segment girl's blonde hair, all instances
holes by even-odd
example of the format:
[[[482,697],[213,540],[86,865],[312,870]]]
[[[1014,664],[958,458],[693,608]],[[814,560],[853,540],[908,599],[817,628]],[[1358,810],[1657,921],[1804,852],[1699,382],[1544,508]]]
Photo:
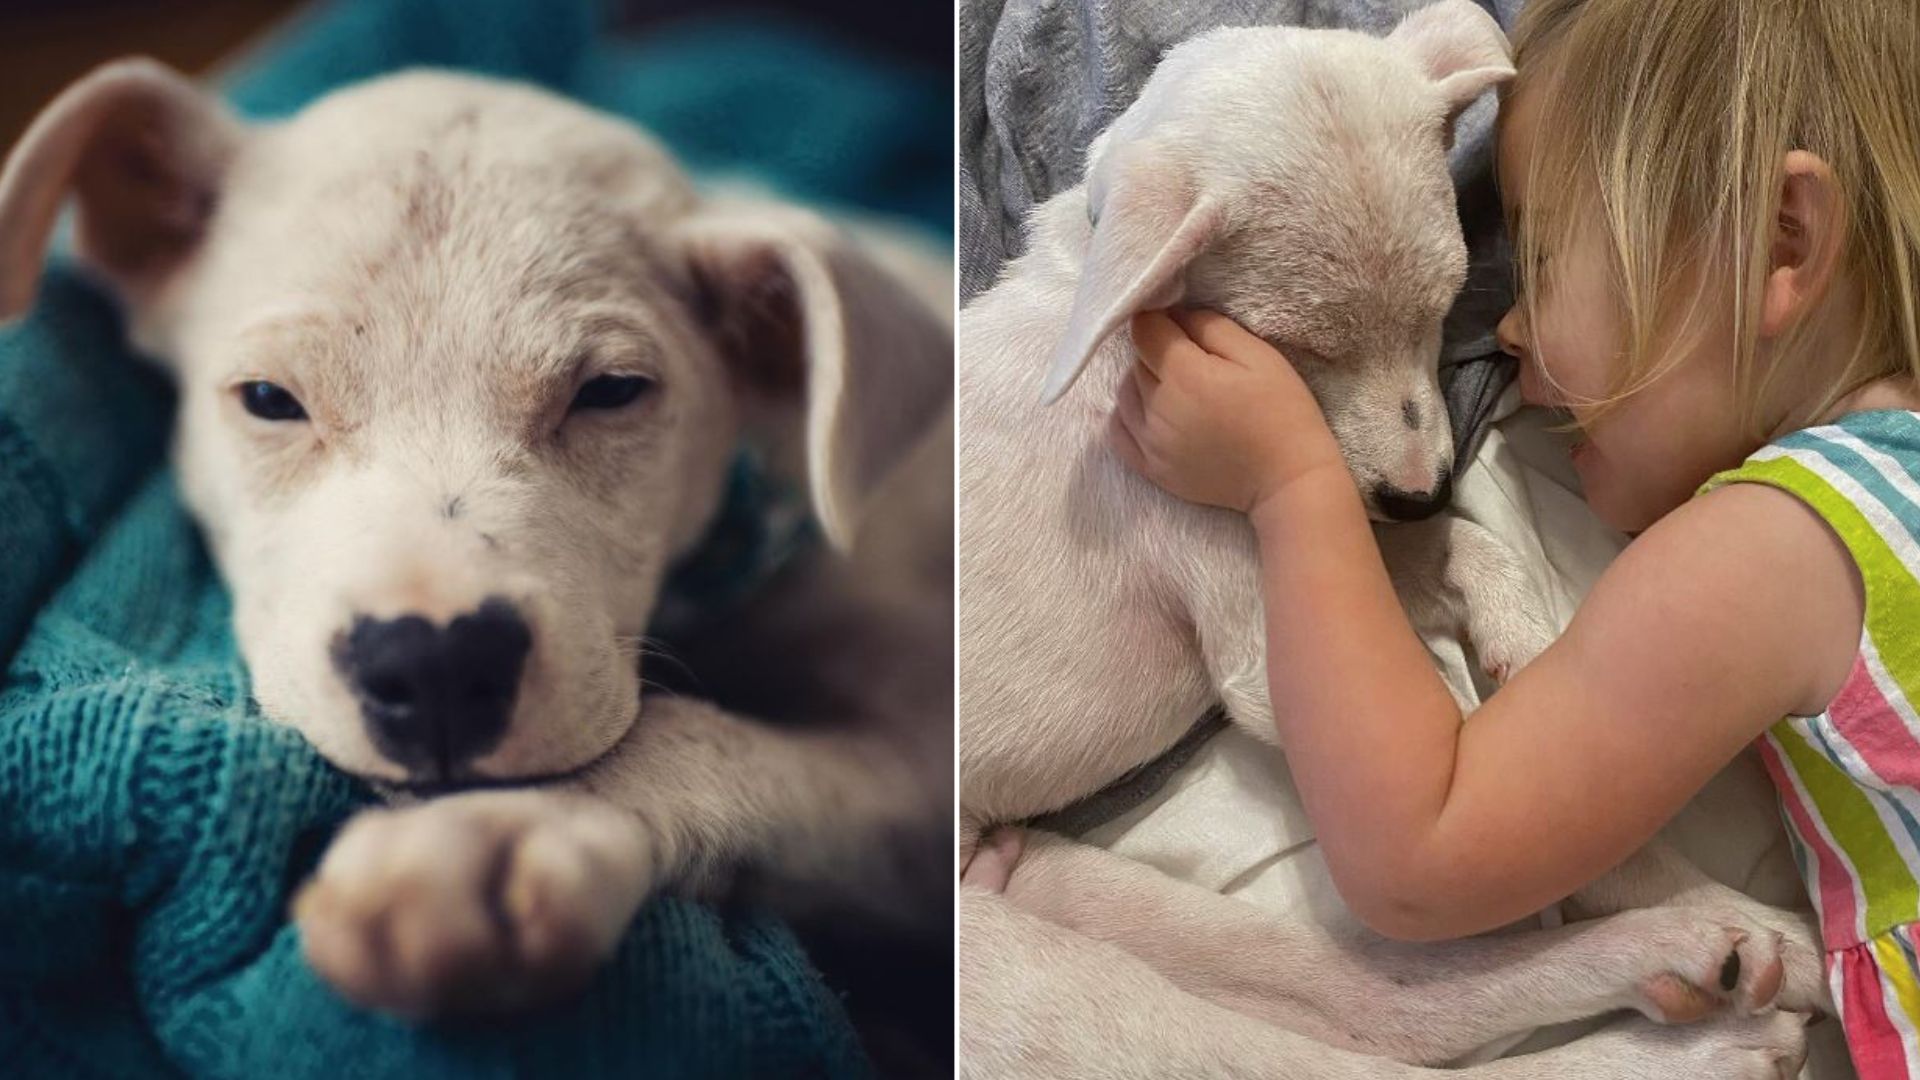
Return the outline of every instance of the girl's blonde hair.
[[[1517,259],[1523,304],[1545,287],[1546,253],[1564,246],[1599,210],[1626,327],[1623,369],[1608,397],[1580,404],[1588,422],[1655,379],[1681,354],[1670,335],[1699,328],[1700,301],[1731,271],[1736,336],[1735,384],[1745,426],[1758,438],[1780,421],[1804,426],[1868,381],[1896,375],[1920,378],[1920,9],[1915,0],[1530,0],[1514,31],[1518,78],[1511,92],[1542,92]],[[1857,289],[1862,336],[1850,355],[1821,355],[1808,318],[1776,343],[1774,363],[1758,364],[1760,297],[1768,271],[1788,151],[1813,152],[1833,169],[1845,230],[1834,275]],[[1813,395],[1787,417],[1761,415],[1790,371]]]

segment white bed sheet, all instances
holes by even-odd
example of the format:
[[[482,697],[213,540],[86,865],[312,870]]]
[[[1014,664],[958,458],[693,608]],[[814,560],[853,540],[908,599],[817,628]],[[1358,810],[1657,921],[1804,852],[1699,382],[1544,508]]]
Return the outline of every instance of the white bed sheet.
[[[1084,838],[1178,877],[1286,915],[1332,922],[1350,919],[1333,887],[1281,755],[1235,728],[1210,739],[1153,797]],[[1543,413],[1520,408],[1511,390],[1496,424],[1457,485],[1456,511],[1497,533],[1521,553],[1561,627],[1625,538],[1597,521],[1580,498],[1563,437],[1549,430]],[[1805,908],[1808,903],[1793,864],[1770,783],[1750,752],[1715,779],[1666,829],[1666,836],[1715,878],[1772,904]],[[1802,1080],[1851,1080],[1854,1075],[1835,1021],[1822,1018],[1810,1028],[1810,1055]],[[1527,1052],[1576,1037],[1593,1024],[1542,1031],[1486,1048],[1473,1059]],[[1428,641],[1449,679],[1488,689],[1456,639]]]

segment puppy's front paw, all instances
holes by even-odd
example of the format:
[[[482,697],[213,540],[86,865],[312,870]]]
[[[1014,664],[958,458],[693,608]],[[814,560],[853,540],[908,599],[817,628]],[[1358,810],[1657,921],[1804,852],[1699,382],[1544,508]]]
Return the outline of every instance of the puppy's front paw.
[[[512,1009],[551,998],[584,985],[599,961],[609,954],[652,884],[653,858],[638,820],[592,797],[539,791],[455,794],[403,809],[368,809],[348,823],[296,900],[294,911],[308,963],[343,996],[365,1007],[414,1018],[450,1012]]]
[[[1784,970],[1775,1003],[1776,1008],[1803,1013],[1834,1014],[1824,946],[1817,926],[1809,913],[1779,909],[1721,884],[1694,888],[1676,901],[1681,907],[1696,906],[1722,911],[1721,920],[1739,919],[1740,923],[1771,932]]]
[[[1774,1009],[1789,981],[1789,964],[1818,966],[1818,956],[1803,956],[1782,930],[1737,907],[1683,905],[1636,912],[1648,928],[1639,941],[1646,965],[1638,982],[1636,1007],[1650,1019],[1667,1023],[1686,1023],[1699,1020],[1729,1005],[1736,1014],[1750,1015]],[[1791,999],[1784,1004],[1805,1008],[1806,1002]]]
[[[1531,610],[1524,604],[1515,609],[1478,620],[1478,633],[1473,643],[1483,671],[1502,686],[1517,672],[1531,662],[1553,642],[1557,635],[1551,621],[1543,610]]]

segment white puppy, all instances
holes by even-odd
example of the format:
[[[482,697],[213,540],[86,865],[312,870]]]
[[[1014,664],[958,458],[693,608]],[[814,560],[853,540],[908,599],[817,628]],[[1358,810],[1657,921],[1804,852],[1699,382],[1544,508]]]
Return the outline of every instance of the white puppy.
[[[1273,738],[1255,540],[1242,516],[1181,503],[1126,470],[1104,439],[1117,388],[1134,359],[1123,326],[1135,312],[1179,302],[1219,309],[1284,350],[1317,394],[1374,518],[1420,520],[1379,530],[1410,612],[1423,631],[1465,631],[1487,671],[1502,678],[1546,645],[1552,631],[1513,554],[1483,529],[1434,513],[1444,504],[1453,462],[1436,372],[1442,323],[1467,265],[1445,155],[1453,115],[1512,74],[1505,39],[1489,15],[1468,0],[1448,0],[1414,14],[1389,36],[1279,28],[1213,30],[1170,50],[1130,108],[1089,147],[1085,182],[1040,206],[1029,221],[1029,251],[961,315],[961,857],[992,864],[969,877],[1003,877],[1014,852],[980,833],[1069,805],[1164,752],[1214,703],[1257,736]],[[1443,1063],[1507,1033],[1627,1007],[1672,1021],[1728,1005],[1742,1018],[1675,1037],[1641,1026],[1511,1066],[1539,1076],[1669,1077],[1688,1060],[1712,1060],[1714,1075],[1765,1076],[1801,1051],[1800,1021],[1767,1011],[1774,1002],[1810,1008],[1824,997],[1816,945],[1805,922],[1743,899],[1656,850],[1577,900],[1580,915],[1657,902],[1664,905],[1549,933],[1416,948],[1290,924],[1087,847],[1040,835],[1021,858],[1005,894],[962,887],[962,1049],[978,1076],[1397,1075],[1403,1062]]]
[[[77,203],[76,254],[123,300],[134,342],[169,367],[178,382],[177,478],[233,594],[238,639],[264,713],[296,728],[336,766],[426,802],[362,814],[340,835],[297,907],[306,951],[323,975],[360,1002],[407,1014],[528,1000],[585,977],[653,888],[751,871],[754,882],[804,882],[808,907],[850,897],[902,927],[944,926],[951,702],[950,489],[950,271],[895,244],[877,253],[813,213],[774,203],[706,199],[657,144],[630,126],[533,89],[452,74],[408,73],[342,89],[279,125],[245,125],[189,81],[150,61],[108,65],[71,87],[36,120],[0,174],[0,318],[28,308],[58,211]],[[642,693],[643,638],[676,561],[697,555],[721,505],[738,446],[749,436],[805,489],[832,548],[800,556],[675,644],[710,702]],[[753,721],[722,706],[767,702]]]

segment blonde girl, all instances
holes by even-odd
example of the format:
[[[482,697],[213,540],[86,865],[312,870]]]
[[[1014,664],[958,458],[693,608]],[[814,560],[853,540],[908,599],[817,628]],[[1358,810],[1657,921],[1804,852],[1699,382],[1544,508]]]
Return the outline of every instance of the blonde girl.
[[[1142,357],[1115,413],[1114,444],[1131,465],[1179,497],[1247,512],[1259,537],[1275,721],[1335,880],[1354,912],[1380,932],[1413,940],[1464,935],[1499,926],[1562,898],[1634,852],[1726,763],[1758,739],[1823,928],[1830,986],[1861,1076],[1920,1076],[1920,1000],[1912,928],[1920,916],[1920,368],[1920,5],[1914,0],[1532,0],[1514,33],[1519,76],[1505,99],[1497,165],[1518,256],[1519,298],[1499,328],[1528,402],[1564,409],[1581,434],[1572,457],[1592,509],[1635,539],[1597,583],[1563,636],[1464,723],[1394,597],[1353,482],[1317,405],[1279,351],[1219,316],[1188,312],[1142,316],[1132,328]]]

